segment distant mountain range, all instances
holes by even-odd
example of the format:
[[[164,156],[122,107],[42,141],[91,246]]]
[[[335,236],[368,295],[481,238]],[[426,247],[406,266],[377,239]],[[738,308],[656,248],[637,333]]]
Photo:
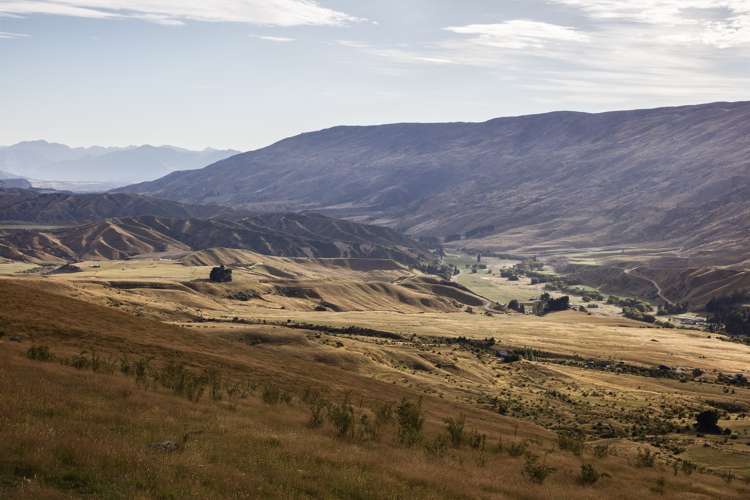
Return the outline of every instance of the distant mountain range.
[[[0,189],[15,188],[28,189],[32,187],[31,183],[27,180],[9,172],[5,172],[0,170]]]
[[[218,206],[200,206],[190,205],[138,195],[109,193],[73,193],[59,192],[47,193],[36,190],[22,189],[0,189],[0,221],[56,225],[71,225],[84,224],[110,218],[132,217],[145,215],[185,219],[190,218],[211,218],[223,216],[230,218],[237,218],[244,214],[226,207]]]
[[[75,191],[101,190],[136,182],[155,179],[176,170],[187,170],[199,168],[236,154],[237,151],[208,149],[201,151],[194,151],[168,146],[99,147],[72,148],[68,146],[39,140],[19,143],[11,146],[0,147],[0,170],[10,172],[12,176],[29,179],[35,187],[77,190]]]
[[[123,188],[123,192],[140,193],[188,203],[215,203],[261,210],[314,210],[340,217],[388,225],[418,235],[477,241],[496,249],[562,246],[611,245],[656,242],[680,248],[689,255],[747,252],[750,235],[750,102],[741,102],[593,114],[564,112],[490,120],[484,123],[407,124],[357,127],[339,127],[293,137],[259,150],[237,155],[199,170],[171,173],[164,178]]]
[[[41,193],[31,190],[0,190],[0,221],[33,223],[37,225],[67,224],[58,228],[39,229],[20,226],[0,228],[0,257],[37,262],[52,261],[72,261],[84,259],[123,259],[145,254],[163,252],[185,252],[219,247],[251,250],[263,254],[289,257],[348,258],[368,258],[391,259],[414,266],[433,257],[428,250],[409,238],[389,228],[333,219],[319,215],[267,213],[253,215],[218,206],[210,207],[192,206],[130,194],[91,194]]]

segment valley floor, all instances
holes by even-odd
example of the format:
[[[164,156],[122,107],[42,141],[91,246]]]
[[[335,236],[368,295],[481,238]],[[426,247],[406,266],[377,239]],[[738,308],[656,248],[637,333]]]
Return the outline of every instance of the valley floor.
[[[654,328],[607,313],[564,312],[537,317],[487,311],[492,286],[459,280],[467,289],[439,281],[387,261],[347,259],[280,259],[247,253],[78,263],[80,271],[64,275],[18,264],[0,265],[0,363],[5,369],[0,381],[0,442],[8,444],[0,455],[0,494],[14,498],[59,498],[90,495],[107,498],[260,497],[417,498],[640,498],[660,494],[667,498],[741,498],[750,495],[750,387],[730,382],[736,374],[750,375],[750,347],[698,331]],[[727,435],[698,435],[692,428],[697,412],[717,408]],[[233,258],[235,280],[229,284],[208,283],[208,272],[222,258]],[[409,409],[419,405],[426,424],[412,444],[404,436]],[[453,448],[444,419],[465,417],[464,445]],[[580,473],[584,464],[605,475],[587,486]]]

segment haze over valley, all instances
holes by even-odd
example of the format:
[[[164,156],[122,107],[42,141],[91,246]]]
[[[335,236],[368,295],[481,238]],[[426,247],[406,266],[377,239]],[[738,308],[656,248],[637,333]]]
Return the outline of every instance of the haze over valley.
[[[151,146],[105,147],[97,146],[72,148],[63,144],[53,143],[42,140],[35,140],[0,147],[0,178],[20,178],[28,180],[34,187],[76,191],[104,191],[127,184],[154,179],[179,169],[187,170],[201,167],[238,153],[232,150],[212,150],[194,151],[168,146]]]

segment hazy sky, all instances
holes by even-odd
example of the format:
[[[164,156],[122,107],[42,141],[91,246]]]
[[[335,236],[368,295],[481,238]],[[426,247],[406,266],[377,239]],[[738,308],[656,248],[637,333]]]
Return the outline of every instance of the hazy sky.
[[[208,146],[253,149],[297,133],[342,124],[368,124],[404,121],[479,121],[494,117],[564,109],[593,111],[731,100],[750,100],[750,0],[27,0],[0,0],[0,145],[39,138],[77,145],[171,144],[196,148]]]

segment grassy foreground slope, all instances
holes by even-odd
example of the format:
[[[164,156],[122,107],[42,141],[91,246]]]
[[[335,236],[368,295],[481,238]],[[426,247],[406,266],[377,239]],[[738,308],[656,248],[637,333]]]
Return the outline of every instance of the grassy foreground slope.
[[[743,482],[727,483],[711,475],[677,473],[660,465],[636,467],[638,460],[625,450],[615,449],[597,458],[588,446],[580,456],[561,450],[551,434],[534,425],[473,407],[418,393],[413,389],[375,380],[334,366],[306,361],[268,344],[240,343],[230,337],[162,324],[48,292],[51,282],[1,280],[0,285],[0,423],[0,498],[64,498],[89,496],[99,498],[272,498],[276,497],[381,498],[641,498],[661,493],[664,498],[741,498],[750,492]],[[454,448],[439,436],[447,436],[443,419],[461,414],[466,416],[466,435],[486,436],[484,442]],[[395,409],[414,408],[420,397],[424,424],[411,444],[399,420],[409,421],[409,412]],[[592,464],[597,472],[608,474],[589,486],[580,483],[581,464]],[[258,333],[270,336],[305,335],[278,327],[258,325]],[[310,420],[317,401],[327,401],[328,407],[321,426]],[[541,465],[556,469],[538,485]],[[206,375],[202,397],[196,397],[196,380]],[[386,418],[384,408],[391,402],[396,415]],[[340,432],[348,414],[353,418],[346,432]]]

